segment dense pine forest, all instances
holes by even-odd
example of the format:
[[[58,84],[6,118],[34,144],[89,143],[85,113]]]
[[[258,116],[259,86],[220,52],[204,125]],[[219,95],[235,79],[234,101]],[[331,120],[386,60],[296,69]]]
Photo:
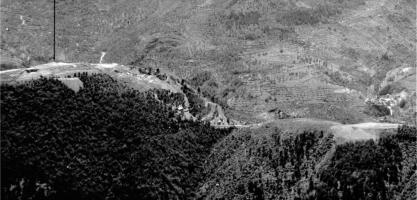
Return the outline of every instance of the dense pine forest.
[[[409,187],[416,188],[415,177],[415,173],[417,169],[417,161],[415,156],[416,148],[416,139],[417,135],[415,127],[405,126],[400,126],[396,134],[383,137],[376,142],[372,140],[361,142],[349,143],[337,146],[334,157],[332,158],[330,166],[319,173],[320,184],[314,184],[318,186],[316,191],[311,184],[309,190],[313,189],[315,193],[310,193],[309,199],[382,199],[412,199],[416,196],[415,191],[407,191]]]
[[[372,140],[364,142],[350,143],[338,146],[334,156],[329,167],[322,171],[319,175],[321,182],[316,194],[313,199],[336,199],[340,198],[345,199],[393,199],[395,186],[399,183],[400,177],[402,154],[399,146],[397,142],[390,138],[382,138],[377,144]]]
[[[18,85],[1,85],[1,174],[1,195],[2,199],[188,199],[193,198],[197,183],[201,180],[202,164],[214,143],[229,133],[229,129],[215,129],[204,123],[182,120],[172,109],[171,105],[181,100],[183,96],[160,90],[154,90],[141,93],[118,82],[108,75],[99,74],[95,75],[75,74],[84,84],[83,88],[76,93],[54,78],[43,78]]]

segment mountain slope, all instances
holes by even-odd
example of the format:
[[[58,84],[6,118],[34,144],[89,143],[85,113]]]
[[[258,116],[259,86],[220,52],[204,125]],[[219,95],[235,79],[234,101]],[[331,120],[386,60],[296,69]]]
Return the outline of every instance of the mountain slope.
[[[201,83],[201,91],[210,98],[228,107],[230,115],[244,115],[256,122],[258,115],[273,109],[278,109],[300,117],[313,117],[352,123],[379,119],[369,111],[370,106],[365,102],[366,98],[374,98],[384,87],[382,83],[391,77],[390,72],[401,69],[409,69],[408,76],[416,77],[415,0],[397,0],[393,1],[363,0],[348,1],[272,0],[265,1],[239,0],[148,1],[144,0],[139,1],[127,0],[116,2],[104,0],[86,1],[76,0],[72,1],[57,1],[57,36],[58,60],[69,62],[110,62],[165,69],[172,72],[183,79],[192,80],[201,72],[210,73],[210,78]],[[51,11],[52,1],[1,1],[2,20],[2,68],[26,67],[49,61],[51,57]],[[399,81],[409,100],[410,106],[393,109],[387,120],[413,122],[415,110],[415,79]]]

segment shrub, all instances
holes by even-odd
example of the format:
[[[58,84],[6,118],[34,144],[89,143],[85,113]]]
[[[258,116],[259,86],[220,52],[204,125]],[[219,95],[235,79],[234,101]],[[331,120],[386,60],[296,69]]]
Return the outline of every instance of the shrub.
[[[379,95],[381,96],[385,95],[390,94],[393,89],[392,85],[389,84],[385,86],[379,91]]]
[[[190,80],[190,84],[194,86],[201,86],[207,81],[211,79],[211,73],[207,71],[202,72],[198,73],[197,73],[195,77],[194,77]]]
[[[365,113],[372,116],[381,117],[386,116],[391,114],[390,109],[383,105],[373,104],[368,104],[364,112]]]

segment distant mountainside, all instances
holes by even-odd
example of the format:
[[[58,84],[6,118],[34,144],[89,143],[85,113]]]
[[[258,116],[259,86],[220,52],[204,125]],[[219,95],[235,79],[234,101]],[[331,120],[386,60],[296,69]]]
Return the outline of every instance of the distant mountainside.
[[[207,97],[228,108],[225,115],[252,121],[264,120],[263,116],[270,110],[279,110],[292,116],[320,118],[350,123],[373,120],[399,121],[411,123],[415,121],[416,33],[416,0],[410,0],[348,0],[270,0],[264,1],[242,0],[196,0],[186,1],[174,0],[142,1],[130,0],[119,1],[101,0],[88,1],[74,0],[70,1],[57,1],[57,59],[66,62],[96,62],[130,64],[138,66],[164,69],[192,82]],[[6,0],[1,2],[2,27],[1,32],[1,62],[2,69],[32,66],[50,61],[52,54],[52,0],[35,1]],[[382,95],[385,86],[396,89]]]

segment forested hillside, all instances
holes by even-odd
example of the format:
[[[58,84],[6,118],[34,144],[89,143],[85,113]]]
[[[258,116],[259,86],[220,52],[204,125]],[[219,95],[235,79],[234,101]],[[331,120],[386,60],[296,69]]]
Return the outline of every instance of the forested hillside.
[[[184,95],[160,89],[154,89],[140,92],[106,74],[89,74],[85,72],[73,75],[83,83],[77,93],[58,78],[42,78],[12,85],[2,84],[1,89],[1,122],[2,199],[340,199],[415,199],[416,173],[416,127],[400,126],[398,130],[382,133],[379,139],[338,144],[329,126],[336,122],[293,120],[274,122],[233,131],[229,129],[215,129],[207,123],[185,120],[175,107],[182,104],[186,96],[190,99],[191,108],[202,104],[191,89],[183,88],[188,94]]]
[[[165,102],[176,94],[160,91],[139,92],[130,88],[107,75],[88,75],[84,74],[76,75],[83,83],[83,87],[77,94],[58,80],[51,78],[43,78],[18,85],[1,85],[1,145],[2,199],[192,199],[198,183],[201,179],[202,165],[213,144],[228,133],[227,129],[217,130],[204,123],[181,120]],[[155,100],[155,94],[159,95],[159,100]]]
[[[338,145],[334,144],[333,135],[325,131],[312,130],[293,131],[289,132],[277,126],[269,125],[255,130],[240,130],[231,134],[216,145],[208,159],[207,165],[205,165],[206,175],[205,181],[201,184],[199,196],[203,199],[316,199],[324,200],[329,199],[413,199],[417,197],[414,189],[416,185],[415,175],[417,162],[415,157],[416,131],[415,127],[402,127],[398,130],[398,134],[390,134],[376,141],[372,140],[346,143]]]

